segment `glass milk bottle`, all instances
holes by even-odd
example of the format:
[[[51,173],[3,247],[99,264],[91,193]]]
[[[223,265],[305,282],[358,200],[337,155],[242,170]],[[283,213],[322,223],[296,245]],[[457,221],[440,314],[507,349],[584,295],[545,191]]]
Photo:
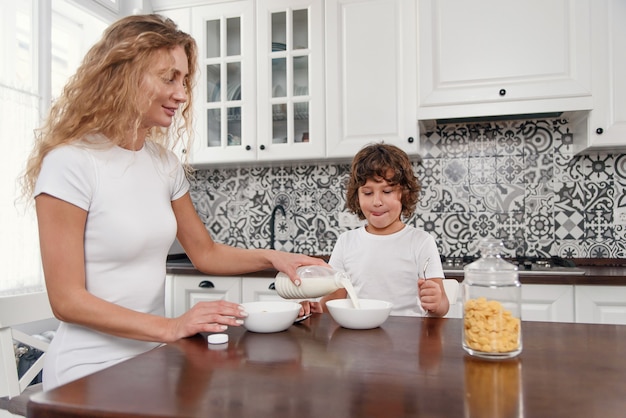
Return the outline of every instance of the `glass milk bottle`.
[[[462,344],[465,351],[474,356],[486,358],[509,358],[517,356],[522,350],[521,321],[521,285],[519,281],[517,267],[501,258],[503,246],[501,240],[487,239],[480,242],[479,248],[481,257],[464,268],[464,280],[462,284],[463,316],[463,327]]]
[[[346,288],[346,283],[350,284],[349,279],[346,273],[337,271],[327,267],[321,266],[314,265],[298,267],[297,273],[301,281],[300,286],[296,286],[285,273],[279,272],[276,277],[275,286],[278,294],[285,299],[302,299],[315,298],[327,295],[341,288]]]

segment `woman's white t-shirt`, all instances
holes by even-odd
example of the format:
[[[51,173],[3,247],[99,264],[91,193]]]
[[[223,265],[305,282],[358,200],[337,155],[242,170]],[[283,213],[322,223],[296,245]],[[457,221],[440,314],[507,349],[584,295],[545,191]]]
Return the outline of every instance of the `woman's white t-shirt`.
[[[84,244],[86,287],[89,292],[102,299],[136,311],[162,316],[165,312],[165,291],[166,257],[178,229],[170,202],[183,196],[190,188],[181,164],[177,156],[148,140],[140,151],[133,151],[110,145],[100,137],[88,143],[84,141],[54,149],[44,159],[35,189],[35,196],[44,193],[65,201],[87,211]],[[100,370],[156,347],[159,343],[134,340],[108,335],[83,326],[61,322],[45,358],[43,385],[46,390]]]
[[[429,259],[426,274],[427,278],[443,278],[444,276],[439,254],[434,238],[426,232],[406,224],[403,229],[395,233],[387,235],[376,235],[368,233],[364,227],[359,228],[342,233],[339,237],[328,263],[336,270],[345,271],[349,276],[359,298],[385,300],[394,304],[390,315],[399,316],[422,316],[422,311],[417,302],[418,293],[417,278],[424,278],[424,266]]]

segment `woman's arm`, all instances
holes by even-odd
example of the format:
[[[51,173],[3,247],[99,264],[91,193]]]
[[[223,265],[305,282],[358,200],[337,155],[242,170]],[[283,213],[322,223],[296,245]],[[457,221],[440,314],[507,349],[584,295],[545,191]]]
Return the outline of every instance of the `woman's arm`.
[[[146,341],[169,342],[201,332],[211,332],[222,331],[225,325],[236,326],[240,324],[235,317],[242,317],[239,304],[224,301],[199,303],[181,317],[173,319],[137,312],[109,302],[95,296],[87,291],[84,252],[84,238],[87,215],[86,211],[74,205],[46,194],[42,194],[36,197],[36,204],[42,261],[48,295],[54,315],[62,321],[83,325],[112,335]]]
[[[207,274],[224,275],[233,275],[254,272],[273,267],[289,276],[292,281],[297,282],[296,268],[306,265],[327,265],[322,259],[304,255],[266,249],[246,249],[234,247],[214,242],[197,214],[188,192],[184,196],[172,202],[172,206],[178,225],[177,237],[192,262],[197,269]]]

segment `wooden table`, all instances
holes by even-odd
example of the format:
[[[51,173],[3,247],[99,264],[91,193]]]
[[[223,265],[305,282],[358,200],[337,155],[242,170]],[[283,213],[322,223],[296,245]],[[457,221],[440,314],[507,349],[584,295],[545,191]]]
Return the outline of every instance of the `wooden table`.
[[[505,361],[486,361],[468,357],[461,348],[461,319],[390,317],[381,328],[370,330],[350,330],[338,327],[328,314],[318,314],[282,333],[254,334],[237,327],[229,330],[230,340],[226,349],[210,349],[204,336],[197,336],[157,349],[95,374],[33,397],[29,405],[28,417],[254,417],[559,417],[626,417],[626,326],[528,322],[523,323],[524,350],[518,358]]]

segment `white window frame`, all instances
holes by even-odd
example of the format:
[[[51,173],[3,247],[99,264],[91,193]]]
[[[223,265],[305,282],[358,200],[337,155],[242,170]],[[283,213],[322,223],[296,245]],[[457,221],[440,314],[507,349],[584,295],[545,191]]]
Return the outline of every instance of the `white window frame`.
[[[31,36],[33,60],[32,65],[32,81],[28,92],[24,91],[22,93],[37,97],[39,103],[39,125],[48,112],[52,97],[51,73],[52,63],[52,21],[54,0],[19,0],[23,1],[30,1],[32,7]],[[121,17],[126,11],[121,9],[128,6],[130,13],[146,12],[142,6],[144,1],[149,4],[148,0],[125,0],[124,4],[118,0],[66,0],[71,4],[96,17],[110,23]],[[16,286],[27,286],[23,288],[14,288],[15,284],[9,284],[9,289],[4,290],[3,293],[22,293],[32,291],[41,291],[38,287],[29,285],[29,280],[22,282],[18,280]],[[13,59],[15,51],[2,49],[6,55],[2,57],[3,62]],[[14,140],[14,138],[0,138],[2,140]],[[40,260],[32,260],[33,263],[40,263]],[[3,262],[11,263],[12,260],[3,260]],[[43,287],[43,274],[40,278]],[[1,285],[0,290],[5,288]]]

